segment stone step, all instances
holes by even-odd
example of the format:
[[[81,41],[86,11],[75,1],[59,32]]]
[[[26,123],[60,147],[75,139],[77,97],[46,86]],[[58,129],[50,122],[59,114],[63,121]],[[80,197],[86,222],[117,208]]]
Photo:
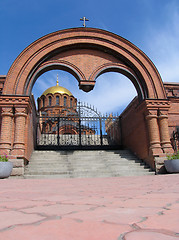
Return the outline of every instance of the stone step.
[[[72,155],[68,156],[60,156],[58,155],[54,157],[50,157],[36,156],[31,157],[30,161],[36,161],[37,159],[42,161],[57,160],[72,159],[76,160],[85,159],[83,160],[92,159],[96,159],[100,160],[98,159],[110,160],[108,159],[118,160],[122,159],[135,160],[139,161],[139,159],[135,157],[123,156],[124,157],[111,155],[109,157],[108,153],[107,155],[93,156],[70,156]]]
[[[112,162],[116,163],[121,162],[142,162],[141,160],[137,159],[120,158],[113,158],[108,157],[108,158],[103,157],[93,158],[95,157],[81,158],[76,158],[71,157],[67,158],[63,158],[65,159],[60,158],[59,160],[59,158],[53,159],[40,159],[38,158],[35,160],[36,159],[30,160],[30,163],[34,163],[38,162],[42,163],[46,163],[50,162],[50,163],[54,162],[55,164],[55,162],[64,163],[62,162],[66,163],[67,161],[76,162],[82,162],[80,163],[87,162],[103,162],[103,161],[112,163]]]
[[[75,155],[70,154],[66,155],[56,154],[55,155],[50,153],[46,154],[33,154],[32,159],[34,156],[34,158],[38,157],[43,158],[55,158],[56,156],[61,157],[68,157],[73,156],[74,158],[78,158],[79,156],[82,157],[87,157],[91,156],[89,157],[94,156],[92,157],[106,156],[106,154],[105,153],[99,154],[79,154],[81,153],[77,154],[73,154]],[[111,154],[107,154],[107,156],[119,157],[123,158],[121,157],[137,158],[133,155],[129,154],[121,154],[109,153]]]
[[[100,175],[104,175],[104,174],[108,176],[109,177],[115,175],[120,175],[120,174],[124,176],[128,174],[133,174],[134,176],[138,174],[139,173],[143,174],[150,173],[154,173],[152,172],[146,171],[134,170],[130,171],[129,168],[126,173],[126,169],[122,169],[124,170],[116,171],[97,171],[98,170],[94,171],[52,171],[48,170],[40,171],[30,171],[25,173],[28,175],[61,175],[65,174],[70,176],[71,175],[82,176],[86,177],[84,176]]]
[[[92,173],[96,172],[101,173],[107,172],[105,173],[110,173],[112,169],[107,168],[99,169],[97,168],[84,170],[82,169],[76,169],[70,168],[72,169],[39,169],[41,170],[35,169],[30,169],[26,171],[27,173],[36,174],[54,174],[61,173],[70,174],[75,172],[76,173]],[[124,168],[117,169],[113,169],[113,172],[117,173],[120,172],[124,171],[131,172],[148,172],[148,169],[132,168],[126,167],[122,167]]]
[[[39,160],[39,161],[43,162],[54,161],[64,161],[64,162],[68,160],[81,161],[97,161],[95,160],[99,161],[101,160],[101,161],[105,160],[103,161],[120,161],[125,160],[132,161],[141,162],[141,160],[133,158],[133,160],[131,157],[131,159],[127,157],[123,158],[117,157],[119,158],[107,157],[102,157],[104,156],[96,157],[91,156],[89,157],[81,157],[75,158],[71,157],[65,158],[51,158],[47,159],[39,158],[29,160],[32,162],[35,161],[35,162]]]
[[[59,178],[85,178],[96,177],[94,178],[101,177],[117,177],[124,176],[122,177],[129,176],[143,176],[144,174],[144,173],[138,172],[134,174],[133,172],[128,172],[127,174],[125,173],[114,173],[112,174],[104,173],[82,174],[74,174],[76,173],[70,174],[47,174],[49,173],[45,174],[28,174],[23,177],[25,177],[38,178],[39,176],[43,177],[47,176],[51,176],[52,178],[52,176],[56,177],[55,176]],[[146,172],[145,175],[153,175],[152,173],[148,172],[147,174]]]
[[[51,163],[43,164],[45,163],[41,164],[37,163],[38,164],[32,163],[25,167],[28,168],[55,168],[62,167],[60,168],[72,166],[80,168],[80,167],[84,168],[84,166],[89,167],[105,167],[109,167],[109,166],[113,168],[119,167],[123,167],[128,166],[135,168],[133,167],[144,168],[149,168],[148,166],[143,164],[144,163],[136,163],[132,162],[126,163],[127,162],[113,163],[105,163],[107,162],[99,163],[92,163],[91,165],[91,162],[85,163],[79,163],[70,162],[66,163],[59,163],[49,164]]]
[[[87,165],[59,165],[53,166],[55,167],[48,165],[50,166],[39,166],[41,165],[35,166],[36,165],[26,167],[25,169],[27,170],[31,169],[31,170],[35,169],[41,171],[39,170],[48,169],[80,169],[104,169],[108,168],[112,170],[118,169],[116,170],[120,171],[118,170],[126,168],[135,169],[144,169],[148,170],[151,169],[147,166],[143,166],[132,164],[128,165],[96,165],[91,165],[93,166]]]
[[[135,176],[151,175],[155,175],[154,174],[153,172],[145,172],[145,175],[143,172],[139,172],[134,174],[135,173],[127,173],[125,172],[124,174],[121,173],[110,175],[111,176],[107,175],[102,174],[104,175],[99,174],[95,175],[87,175],[75,176],[64,174],[43,175],[29,175],[27,174],[23,177],[26,179],[43,179],[50,178],[48,179],[59,178],[91,178],[95,177],[99,178],[110,177],[118,177]]]
[[[136,167],[137,168],[142,169],[146,169],[150,168],[146,165],[140,165],[138,162],[137,164],[133,163],[125,164],[127,163],[113,164],[108,163],[98,164],[95,163],[93,164],[88,163],[84,164],[79,164],[67,163],[65,164],[40,164],[34,165],[36,164],[30,164],[25,167],[25,169],[34,168],[40,169],[41,168],[49,168],[53,169],[62,168],[70,168],[70,167],[86,169],[89,168],[109,168],[109,167],[114,169],[119,168],[119,169],[121,168],[128,167],[132,169]]]
[[[122,150],[108,151],[102,150],[98,151],[97,150],[93,151],[35,151],[32,156],[29,163],[25,169],[25,178],[43,178],[47,177],[54,178],[51,176],[63,178],[96,177],[105,177],[124,176],[128,176],[149,175],[154,174],[143,162],[130,152],[126,150]]]
[[[56,155],[65,156],[79,156],[77,155],[84,156],[89,156],[93,155],[94,157],[94,155],[98,156],[100,155],[104,155],[107,153],[104,151],[98,151],[94,150],[94,151],[63,151],[62,152],[58,151],[34,151],[33,155],[40,156],[47,156],[45,157],[52,156],[58,156]],[[135,156],[130,154],[132,153],[128,152],[130,151],[122,150],[118,150],[116,151],[108,151],[108,155],[121,155],[121,156],[125,155],[130,156]]]

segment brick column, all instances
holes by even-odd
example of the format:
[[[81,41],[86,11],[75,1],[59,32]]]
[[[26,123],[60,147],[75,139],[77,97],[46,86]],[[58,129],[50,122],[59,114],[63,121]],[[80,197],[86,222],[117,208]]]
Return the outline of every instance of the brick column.
[[[14,141],[12,155],[23,156],[24,156],[25,148],[25,128],[26,122],[27,112],[25,107],[16,107],[15,112],[15,124],[14,137]]]
[[[160,138],[158,122],[157,110],[150,110],[152,111],[148,111],[146,117],[148,128],[149,138],[150,150],[153,156],[158,156],[162,154],[163,154],[163,152],[161,148],[160,142]]]
[[[11,149],[12,139],[12,133],[13,115],[13,111],[12,107],[2,107],[2,111],[1,115],[2,117],[1,134],[0,146],[1,154],[6,153],[8,156],[9,154]]]
[[[164,152],[167,153],[173,153],[173,150],[171,144],[169,135],[168,122],[168,118],[167,111],[159,111],[158,123],[159,123],[160,134],[161,146]]]

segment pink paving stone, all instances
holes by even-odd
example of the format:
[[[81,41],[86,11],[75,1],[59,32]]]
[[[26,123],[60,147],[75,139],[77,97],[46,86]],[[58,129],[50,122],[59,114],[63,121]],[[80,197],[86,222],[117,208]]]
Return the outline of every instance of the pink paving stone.
[[[171,205],[167,206],[168,209],[173,210],[177,210],[178,212],[179,206],[179,201],[177,202],[176,202]]]
[[[136,207],[143,208],[161,208],[166,207],[167,204],[171,202],[172,202],[170,198],[166,199],[162,201],[161,200],[161,199],[156,198],[156,199],[151,201],[151,198],[149,197],[143,198],[137,197],[139,198],[135,198],[123,201],[115,201],[110,205],[113,206],[123,207],[138,208]]]
[[[86,204],[92,205],[96,206],[107,205],[114,202],[116,199],[112,198],[114,197],[110,197],[104,196],[106,197],[97,196],[99,197],[92,195],[94,196],[84,196],[80,198],[75,199],[71,199],[63,201],[63,203],[69,204],[71,203],[79,205],[84,203],[84,200]]]
[[[39,216],[35,214],[25,214],[20,212],[14,211],[6,211],[4,212],[0,212],[0,230],[16,225],[21,224],[27,224],[34,223],[39,221],[44,220],[44,217]]]
[[[0,208],[0,213],[6,211],[8,211],[8,209],[1,207]]]
[[[124,240],[177,240],[178,238],[179,237],[175,236],[172,234],[169,235],[169,233],[164,233],[152,231],[144,231],[140,230],[142,231],[137,231],[131,232],[126,234]]]
[[[173,192],[171,192],[166,189],[165,188],[165,192],[162,192],[158,191],[158,193],[154,192],[154,191],[149,194],[141,196],[140,198],[142,199],[146,199],[147,197],[150,198],[150,199],[155,201],[155,199],[161,199],[161,201],[165,201],[174,202],[176,198],[176,194],[177,192],[175,194],[175,190],[177,191],[177,187],[176,185],[176,189],[173,190]]]
[[[80,222],[74,220],[66,219],[62,219],[60,220],[53,220],[46,222],[44,222],[39,225],[17,227],[14,229],[0,233],[1,239],[6,240],[22,239],[29,240],[110,240],[117,240],[122,233],[127,232],[132,230],[130,226],[110,224],[106,223],[101,223],[92,221]]]
[[[1,204],[9,202],[12,202],[16,200],[18,201],[19,200],[15,198],[11,198],[5,197],[3,194],[5,193],[1,192],[0,193],[0,202]]]
[[[25,210],[22,212],[31,213],[36,213],[45,214],[49,216],[51,216],[56,215],[61,216],[75,212],[79,212],[87,210],[88,210],[93,207],[92,206],[86,205],[75,205],[65,204],[67,205],[61,204],[54,204],[56,205],[47,206],[43,206],[31,208]]]
[[[178,233],[179,233],[179,208],[172,210],[166,210],[162,211],[162,216],[161,214],[157,215],[151,216],[144,222],[139,223],[138,225],[142,228],[162,229],[170,230],[175,232]]]
[[[24,235],[26,240],[44,240],[49,239],[78,240],[103,240],[105,239],[116,240],[120,239],[121,234],[128,233],[127,237],[130,237],[130,232],[141,227],[140,234],[149,233],[154,229],[152,233],[162,234],[166,237],[171,236],[176,238],[175,234],[178,230],[177,223],[179,219],[178,214],[176,215],[178,197],[179,195],[179,173],[174,175],[152,176],[130,177],[108,178],[74,179],[43,179],[39,180],[21,179],[8,179],[0,183],[0,207],[7,203],[10,207],[16,206],[18,201],[24,210],[4,211],[0,212],[0,230],[3,223],[7,227],[15,225],[14,228],[9,228],[4,231],[0,231],[0,240],[24,240]],[[64,213],[61,219],[52,220],[52,217],[44,218],[34,212],[41,214],[46,212],[48,216],[61,215],[58,213]],[[167,235],[162,232],[169,231],[172,235]],[[34,208],[29,205],[32,201]],[[60,204],[64,208],[57,208]],[[29,214],[27,207],[31,207]],[[144,236],[140,239],[147,239]],[[163,210],[165,215],[161,215]],[[165,240],[171,240],[169,239],[162,238]],[[165,206],[169,210],[164,209]],[[21,212],[27,210],[26,213]]]
[[[92,211],[86,211],[75,213],[65,216],[67,218],[75,218],[80,219],[84,221],[93,221],[91,220],[98,221],[106,221],[111,223],[122,224],[132,224],[137,223],[143,221],[146,217],[154,215],[160,210],[158,209],[153,209],[149,208],[144,209],[136,208],[108,208],[102,207],[104,208],[99,208],[95,209]]]
[[[1,207],[6,207],[8,209],[22,209],[27,208],[31,207],[29,208],[40,206],[42,206],[50,203],[46,201],[35,201],[25,200],[27,201],[23,200],[13,200],[15,201],[4,202],[0,203],[0,207],[3,206]],[[53,204],[52,202],[51,204]]]

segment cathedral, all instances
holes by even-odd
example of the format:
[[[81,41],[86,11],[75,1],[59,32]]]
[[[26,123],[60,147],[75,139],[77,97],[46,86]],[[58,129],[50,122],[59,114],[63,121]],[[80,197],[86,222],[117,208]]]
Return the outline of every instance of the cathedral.
[[[44,116],[44,117],[41,124],[42,133],[57,133],[56,122],[52,120],[54,119],[52,117],[56,116],[65,117],[72,117],[70,118],[76,117],[77,113],[76,108],[77,104],[77,100],[72,94],[69,90],[61,86],[59,86],[58,79],[57,77],[57,82],[56,86],[53,86],[44,91],[44,92],[38,99],[38,110],[39,116]],[[59,133],[62,134],[77,134],[78,130],[74,127],[74,123],[72,127],[72,125],[67,127],[65,124],[65,126],[61,125],[59,129]],[[46,119],[49,118],[48,122]]]
[[[100,145],[97,136],[96,136],[94,140],[94,135],[98,133],[98,126],[95,125],[97,118],[93,119],[93,124],[89,124],[89,122],[92,122],[92,119],[88,119],[87,115],[83,116],[83,121],[80,115],[85,108],[87,108],[87,105],[80,106],[79,103],[77,105],[77,100],[69,90],[59,85],[58,76],[57,74],[57,81],[56,86],[53,86],[44,91],[42,95],[37,99],[38,105],[38,114],[39,118],[38,133],[38,146],[47,145],[53,146],[54,145],[66,145],[70,146],[75,145],[81,145],[82,143],[79,142],[82,139],[84,145],[92,145],[92,138],[93,140],[93,145]],[[93,110],[88,107],[88,112]],[[80,140],[78,141],[78,135]],[[86,143],[88,138],[88,144]],[[108,134],[109,130],[108,128]],[[109,133],[108,137],[109,138]]]

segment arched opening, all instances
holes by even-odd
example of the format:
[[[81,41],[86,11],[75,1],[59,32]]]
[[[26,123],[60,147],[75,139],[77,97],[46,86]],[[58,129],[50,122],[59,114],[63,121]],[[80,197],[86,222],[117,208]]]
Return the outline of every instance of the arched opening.
[[[70,108],[74,107],[73,106],[73,100],[74,99],[70,98]]]
[[[44,92],[45,88],[49,88],[55,85],[57,80],[62,87],[66,88],[70,87],[70,91],[76,99],[76,101],[86,102],[89,107],[88,111],[96,108],[99,116],[103,116],[103,120],[98,120],[102,122],[97,123],[98,115],[94,118],[87,119],[87,115],[84,114],[79,127],[79,119],[74,106],[73,107],[74,98],[65,94],[60,95],[62,100],[61,101],[63,106],[59,106],[59,110],[58,112],[54,109],[58,107],[56,103],[57,99],[57,93],[54,92],[54,104],[55,104],[51,110],[48,108],[52,105],[49,104],[46,111],[44,107],[39,121],[53,121],[53,134],[58,134],[58,132],[63,135],[69,135],[69,137],[59,136],[60,139],[67,143],[70,138],[70,144],[74,145],[71,143],[77,141],[77,135],[83,136],[81,140],[83,143],[88,140],[88,145],[96,142],[99,146],[103,140],[96,139],[101,135],[100,131],[103,131],[103,135],[114,140],[109,140],[111,145],[113,141],[117,145],[122,144],[121,136],[116,138],[116,131],[119,136],[121,131],[119,124],[119,117],[120,115],[131,101],[136,97],[137,99],[137,92],[131,80],[120,73],[116,72],[103,72],[96,77],[96,84],[93,90],[87,93],[79,90],[76,79],[72,75],[65,71],[59,70],[52,70],[45,73],[40,76],[33,88],[34,96],[39,97]],[[46,140],[45,143],[48,143],[47,138],[48,131],[41,132]],[[48,91],[47,97],[49,102],[49,97],[53,99],[53,93]],[[63,125],[63,132],[58,130],[58,128]],[[108,116],[112,115],[112,120],[108,121]],[[52,94],[52,96],[48,96],[48,94]],[[103,128],[98,130],[100,126]],[[50,138],[52,138],[50,130]],[[43,114],[45,110],[46,115]],[[75,129],[75,135],[74,136],[74,128]],[[79,140],[77,144],[80,144]],[[107,126],[110,124],[111,127]]]
[[[67,97],[65,96],[64,95],[63,102],[64,107],[67,107]]]
[[[59,105],[59,96],[56,96],[56,105]]]
[[[121,114],[122,112],[135,97],[137,97],[137,91],[134,85],[130,79],[122,74],[117,72],[108,72],[100,74],[96,79],[96,83],[94,89],[87,93],[84,92],[78,88],[78,83],[73,75],[65,71],[59,70],[51,70],[41,75],[37,80],[32,90],[35,100],[48,88],[56,85],[57,77],[57,73],[59,78],[59,85],[60,85],[70,90],[75,97],[79,100],[93,106],[98,109],[98,111],[103,114],[107,113]],[[73,103],[70,97],[70,106],[71,108]],[[56,106],[59,99],[56,95]]]
[[[51,106],[52,104],[52,97],[50,95],[48,98],[48,106]]]

